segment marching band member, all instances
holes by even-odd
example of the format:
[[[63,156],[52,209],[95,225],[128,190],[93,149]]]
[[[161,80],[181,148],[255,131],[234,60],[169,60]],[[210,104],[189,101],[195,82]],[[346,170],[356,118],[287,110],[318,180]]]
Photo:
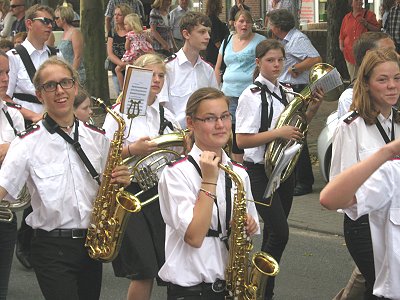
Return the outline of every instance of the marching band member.
[[[110,143],[101,130],[78,121],[74,116],[73,105],[79,84],[76,71],[64,61],[54,56],[43,63],[37,71],[33,80],[37,97],[45,106],[47,113],[42,120],[22,133],[12,141],[7,155],[0,171],[0,200],[7,195],[17,198],[25,182],[30,193],[33,212],[25,220],[34,230],[31,245],[32,264],[41,290],[45,299],[98,299],[100,295],[102,272],[102,263],[90,258],[84,244],[92,212],[92,205],[97,193],[99,185],[89,172],[87,166],[93,167],[98,174],[102,173],[106,160],[104,153],[108,153]],[[111,183],[129,184],[129,172],[126,166],[116,166],[111,175]],[[81,158],[82,150],[90,160],[84,162]],[[75,147],[79,143],[81,148]]]
[[[253,196],[256,201],[261,201],[268,182],[264,166],[264,154],[268,143],[279,138],[290,140],[299,140],[303,139],[303,133],[295,126],[283,126],[275,130],[275,125],[282,111],[293,97],[285,93],[287,89],[278,82],[278,78],[282,71],[285,58],[285,50],[278,40],[266,40],[259,43],[256,48],[256,58],[255,83],[246,88],[240,96],[236,113],[236,131],[238,147],[244,149],[244,164],[247,168],[250,178]],[[271,206],[268,207],[256,204],[259,213],[264,222],[263,240],[261,250],[269,254],[279,262],[289,238],[289,230],[287,219],[292,205],[294,185],[294,178],[293,173],[286,181],[281,183],[279,188],[274,194]],[[265,299],[272,299],[274,286],[274,277],[268,277]],[[321,102],[316,101],[309,105],[306,115],[309,122],[317,110]],[[318,90],[313,97],[317,100],[321,100],[323,96],[322,92]]]
[[[1,100],[5,97],[8,84],[9,63],[7,54],[0,50],[0,130],[0,164],[2,163],[6,155],[12,140],[16,137],[17,133],[24,130],[24,123],[23,116],[15,105],[8,107],[5,101]],[[11,223],[4,222],[0,222],[0,299],[7,299],[8,285],[17,233],[17,223],[15,213]]]
[[[360,161],[365,159],[377,151],[396,137],[400,131],[400,118],[397,110],[392,107],[397,104],[400,93],[400,75],[399,68],[400,62],[396,52],[392,49],[387,48],[382,50],[371,50],[367,52],[357,73],[357,78],[354,85],[352,106],[350,107],[351,111],[342,118],[334,135],[332,150],[332,160],[329,178],[333,178],[346,169]],[[376,283],[374,288],[374,280],[380,285],[377,275],[380,269],[376,269],[377,264],[377,253],[375,253],[375,247],[373,243],[373,259],[371,255],[370,243],[364,237],[370,230],[364,224],[360,224],[357,229],[353,222],[345,218],[344,227],[347,245],[360,271],[366,280],[366,295],[376,295]],[[370,223],[372,241],[373,227],[371,217],[360,214],[356,217],[346,211],[347,216],[354,221],[360,218],[362,222]]]
[[[126,229],[119,254],[116,259],[112,262],[114,270],[116,276],[129,278],[131,282],[128,291],[128,299],[150,299],[154,279],[164,261],[165,226],[161,215],[158,200],[143,207],[140,212],[131,214]],[[166,69],[162,58],[156,54],[146,54],[141,56],[134,62],[135,66],[142,67],[153,71],[153,78],[147,104],[146,116],[140,116],[130,119],[124,114],[126,125],[125,135],[126,141],[122,151],[122,158],[150,154],[159,148],[151,139],[165,133],[170,133],[180,128],[173,115],[170,111],[159,104],[158,94],[163,87]],[[116,129],[117,124],[111,116],[107,115],[103,128],[108,136],[112,136]],[[141,190],[137,183],[132,183],[126,190],[134,195]],[[157,193],[157,185],[155,187],[144,193],[141,199],[149,198]],[[120,113],[120,103],[113,108]]]
[[[229,112],[228,101],[224,94],[215,88],[201,88],[192,94],[188,101],[186,109],[186,123],[194,139],[194,143],[188,156],[173,163],[164,169],[158,186],[159,192],[161,213],[166,224],[166,240],[165,247],[166,261],[159,273],[160,278],[168,283],[168,300],[185,299],[216,299],[223,300],[226,294],[224,283],[228,254],[227,246],[223,238],[228,236],[231,209],[233,202],[235,190],[235,186],[226,174],[218,167],[218,163],[227,164],[232,164],[233,171],[240,175],[244,183],[245,199],[252,199],[249,177],[242,166],[232,163],[227,155],[222,149],[227,143],[230,135],[232,118]],[[248,235],[252,235],[258,231],[258,216],[253,202],[247,202],[248,209],[246,230]]]

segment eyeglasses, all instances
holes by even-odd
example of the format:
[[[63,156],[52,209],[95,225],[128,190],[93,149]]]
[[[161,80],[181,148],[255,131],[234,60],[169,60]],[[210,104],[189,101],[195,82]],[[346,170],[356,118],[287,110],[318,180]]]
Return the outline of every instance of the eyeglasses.
[[[216,124],[218,120],[220,120],[224,123],[228,122],[232,120],[232,115],[229,113],[225,113],[227,114],[224,114],[219,117],[215,116],[211,116],[204,118],[193,117],[193,119],[200,121],[204,122],[203,123],[211,125],[212,124]]]
[[[35,17],[37,18],[33,18],[32,21],[36,21],[37,20],[41,22],[43,24],[47,26],[49,25],[54,26],[54,20],[50,19],[51,18],[41,17]]]
[[[66,78],[58,82],[54,81],[50,81],[41,85],[41,88],[45,90],[47,92],[52,92],[56,90],[58,85],[59,85],[64,89],[70,89],[74,86],[75,82],[75,80],[71,78]]]
[[[22,4],[16,5],[18,4],[13,4],[9,6],[11,7],[9,8],[13,9],[17,7],[26,6]]]

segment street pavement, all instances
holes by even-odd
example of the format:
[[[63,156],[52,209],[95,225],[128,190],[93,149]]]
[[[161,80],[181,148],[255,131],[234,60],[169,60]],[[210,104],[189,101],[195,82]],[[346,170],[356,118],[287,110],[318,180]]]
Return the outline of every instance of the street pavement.
[[[288,219],[291,230],[291,237],[281,265],[282,273],[277,281],[277,291],[281,290],[275,299],[280,300],[290,299],[299,300],[313,299],[318,300],[332,299],[340,287],[346,283],[352,268],[352,261],[344,245],[342,225],[343,215],[334,211],[328,211],[319,204],[319,193],[325,185],[319,170],[318,161],[313,166],[315,181],[312,193],[304,196],[294,197],[292,209]],[[33,271],[25,271],[18,261],[14,258],[8,299],[12,300],[23,299],[42,299]],[[129,282],[126,280],[115,278],[112,272],[111,264],[106,264],[104,268],[102,299],[124,299]],[[324,103],[315,123],[311,125],[308,141],[311,155],[316,156],[316,140],[326,118],[330,111],[338,104],[334,103]],[[152,300],[165,299],[165,288],[155,287]],[[256,238],[255,247],[259,249],[260,238]],[[115,93],[111,92],[111,98],[115,98]]]

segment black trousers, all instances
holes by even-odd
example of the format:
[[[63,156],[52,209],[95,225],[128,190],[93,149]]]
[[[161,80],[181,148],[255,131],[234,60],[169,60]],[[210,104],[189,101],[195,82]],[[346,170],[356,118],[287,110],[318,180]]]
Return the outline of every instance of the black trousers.
[[[17,239],[17,251],[23,252],[23,253],[29,257],[30,256],[31,242],[32,237],[33,233],[33,229],[28,225],[26,224],[25,220],[28,215],[32,212],[32,207],[30,206],[25,209],[24,209],[20,227],[18,230]]]
[[[344,217],[344,235],[347,247],[349,252],[361,273],[364,277],[366,281],[366,290],[364,296],[364,300],[373,300],[378,298],[372,294],[375,280],[375,275],[373,251],[371,235],[368,215],[365,215],[354,221],[352,220],[345,214]]]
[[[225,300],[225,297],[228,293],[224,291],[217,293],[212,290],[210,283],[202,283],[195,286],[187,287],[183,287],[173,284],[169,283],[167,287],[167,300]]]
[[[84,246],[85,238],[81,238],[75,239],[71,238],[34,236],[32,240],[31,254],[33,267],[42,293],[47,300],[79,300],[95,300],[99,299],[100,295],[102,275],[102,263],[89,258],[87,250]]]
[[[293,199],[294,181],[293,173],[285,182],[283,182],[273,196],[271,206],[267,207],[262,205],[255,204],[259,214],[264,221],[263,238],[261,250],[267,253],[279,262],[281,258],[289,238],[289,228],[287,219],[291,209]],[[267,185],[268,179],[265,173],[264,165],[260,164],[253,164],[245,161],[244,164],[250,177],[253,198],[257,201],[261,201]],[[266,289],[266,299],[271,299],[273,295],[274,284],[275,278],[269,276]]]

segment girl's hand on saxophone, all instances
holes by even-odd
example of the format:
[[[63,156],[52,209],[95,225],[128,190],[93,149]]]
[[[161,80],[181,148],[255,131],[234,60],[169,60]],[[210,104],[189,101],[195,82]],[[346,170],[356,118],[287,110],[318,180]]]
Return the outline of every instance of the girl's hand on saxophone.
[[[125,187],[129,185],[131,183],[130,178],[130,173],[127,165],[119,165],[114,168],[111,175],[111,183],[114,184],[121,184],[125,186]]]
[[[246,231],[248,236],[252,236],[253,235],[257,232],[258,228],[258,226],[256,222],[253,217],[249,214],[247,214],[246,227]]]

